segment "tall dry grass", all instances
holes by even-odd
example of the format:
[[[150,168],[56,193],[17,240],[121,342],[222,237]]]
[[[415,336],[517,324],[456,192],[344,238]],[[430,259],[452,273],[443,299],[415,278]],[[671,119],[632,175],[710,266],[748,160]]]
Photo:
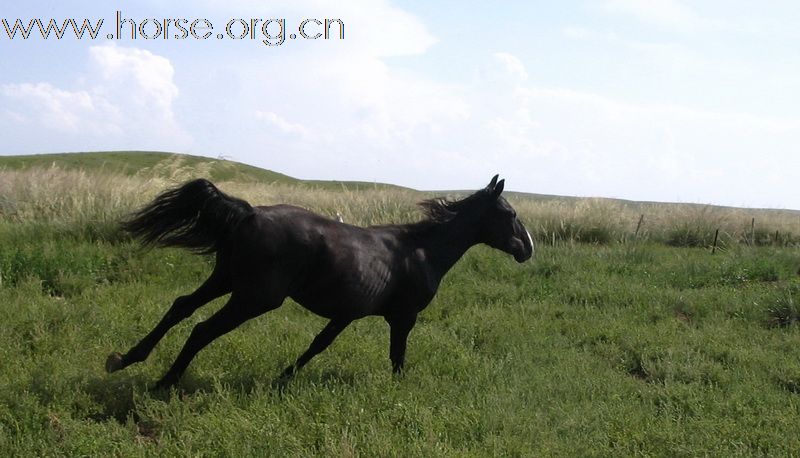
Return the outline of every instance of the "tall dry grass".
[[[682,246],[707,246],[711,244],[716,230],[720,230],[720,244],[740,243],[757,244],[800,244],[800,212],[741,209],[683,204],[643,204],[602,199],[548,200],[511,196],[510,200],[534,237],[542,243],[575,242],[600,243],[633,241],[640,215],[645,215],[637,238]],[[122,216],[148,201],[165,188],[202,175],[202,171],[177,167],[168,174],[153,176],[123,176],[110,173],[67,170],[52,168],[16,171],[0,170],[0,223],[7,225],[46,225],[71,228],[81,234],[84,229],[95,236],[112,237]],[[347,223],[362,225],[412,222],[422,217],[414,203],[431,195],[411,190],[377,187],[358,191],[345,188],[333,190],[309,186],[223,182],[217,184],[224,191],[243,198],[256,205],[292,203],[332,217],[339,212]],[[751,224],[754,217],[756,222],[754,232]]]
[[[46,169],[36,169],[21,171],[0,171],[0,217],[5,221],[19,223],[39,221],[53,223],[98,220],[110,220],[118,218],[121,213],[139,203],[142,195],[146,194],[149,188],[155,189],[164,183],[151,183],[140,179],[108,174],[98,174],[79,171],[66,171],[53,167]]]
[[[525,218],[529,228],[538,240],[554,243],[568,241],[595,243],[626,242],[636,239],[657,241],[676,246],[710,246],[719,229],[719,244],[741,243],[762,245],[771,244],[787,245],[800,243],[800,212],[790,211],[734,208],[692,204],[640,203],[603,199],[553,200],[538,200],[527,198],[510,199],[518,212]]]

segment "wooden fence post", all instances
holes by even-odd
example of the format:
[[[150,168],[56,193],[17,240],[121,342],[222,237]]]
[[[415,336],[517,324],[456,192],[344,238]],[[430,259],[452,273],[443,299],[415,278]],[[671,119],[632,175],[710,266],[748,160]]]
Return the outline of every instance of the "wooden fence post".
[[[638,236],[643,222],[644,214],[641,214],[635,231],[634,239],[637,240],[638,240]]]
[[[715,254],[717,246],[719,232],[719,228],[717,228],[715,232],[715,235],[712,250],[712,254]]]

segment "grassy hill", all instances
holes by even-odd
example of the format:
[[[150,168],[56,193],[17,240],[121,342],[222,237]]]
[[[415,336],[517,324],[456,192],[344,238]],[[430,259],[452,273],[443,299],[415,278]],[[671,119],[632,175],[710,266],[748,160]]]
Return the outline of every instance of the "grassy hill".
[[[110,152],[69,153],[27,155],[21,156],[0,156],[0,167],[16,170],[21,170],[54,166],[68,170],[102,171],[127,175],[166,175],[170,170],[163,165],[169,164],[196,168],[202,165],[210,165],[210,178],[216,180],[261,181],[270,182],[285,182],[290,183],[296,180],[285,175],[238,163],[195,156],[158,152],[136,151],[116,151]]]
[[[0,156],[0,169],[17,170],[26,170],[53,166],[66,170],[83,170],[93,172],[104,172],[128,176],[157,177],[167,178],[182,170],[193,170],[214,181],[232,181],[244,183],[268,183],[315,187],[325,189],[336,189],[344,187],[353,190],[376,187],[383,188],[401,188],[394,185],[353,181],[303,180],[291,177],[280,173],[225,159],[218,159],[174,153],[145,151],[114,151],[112,152],[91,152],[44,154],[12,156]]]

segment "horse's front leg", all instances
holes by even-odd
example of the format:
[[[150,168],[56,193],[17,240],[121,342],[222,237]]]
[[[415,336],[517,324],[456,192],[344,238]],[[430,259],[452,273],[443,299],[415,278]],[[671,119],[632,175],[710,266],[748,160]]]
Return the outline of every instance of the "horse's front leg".
[[[403,370],[408,335],[416,322],[417,313],[409,313],[407,314],[397,315],[385,318],[390,326],[390,358],[394,373],[401,373]]]
[[[312,358],[326,349],[333,341],[353,320],[348,319],[332,319],[326,326],[314,339],[307,350],[298,358],[294,364],[287,367],[280,376],[280,379],[288,379],[298,370],[308,363]]]

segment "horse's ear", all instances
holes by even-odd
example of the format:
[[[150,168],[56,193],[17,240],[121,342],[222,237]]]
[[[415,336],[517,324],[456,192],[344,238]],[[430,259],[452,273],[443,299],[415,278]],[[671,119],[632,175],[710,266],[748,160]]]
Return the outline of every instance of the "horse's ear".
[[[504,188],[504,179],[498,182],[494,188],[492,192],[493,197],[497,198],[498,197],[499,197],[502,192]]]
[[[487,187],[487,190],[491,191],[489,192],[493,191],[497,183],[498,177],[499,179],[499,174],[496,174],[491,180]]]

